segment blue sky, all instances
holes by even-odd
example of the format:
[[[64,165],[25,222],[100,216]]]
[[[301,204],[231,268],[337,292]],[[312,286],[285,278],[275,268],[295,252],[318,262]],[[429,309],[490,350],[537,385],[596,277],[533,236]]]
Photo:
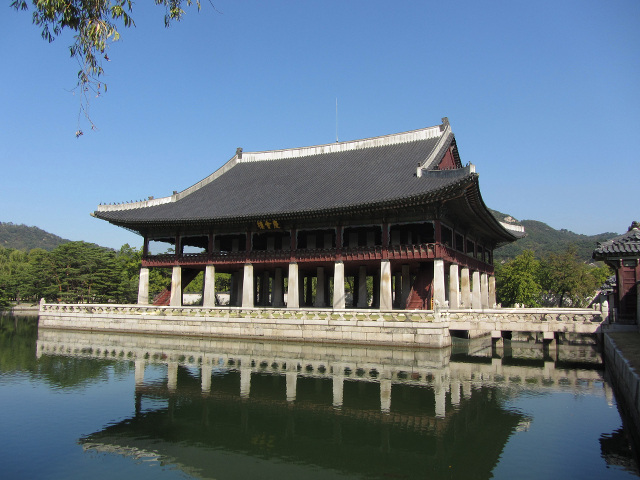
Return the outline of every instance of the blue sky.
[[[237,146],[251,152],[335,142],[336,128],[335,102],[339,103],[339,140],[364,138],[437,125],[447,115],[456,136],[462,161],[475,163],[485,204],[520,219],[533,219],[583,234],[625,231],[633,219],[640,220],[638,193],[640,121],[640,4],[637,0],[475,1],[248,1],[212,0],[217,12],[205,1],[200,14],[192,7],[182,21],[165,30],[162,9],[147,2],[136,4],[133,16],[137,28],[122,30],[122,38],[109,49],[110,62],[105,64],[108,94],[90,103],[92,119],[99,128],[76,139],[79,101],[71,92],[78,66],[68,55],[69,36],[64,36],[49,44],[42,40],[28,13],[16,13],[6,5],[0,20],[0,159],[3,182],[0,191],[0,221],[34,225],[71,240],[84,240],[115,248],[127,242],[140,247],[141,237],[89,216],[98,204],[171,195],[204,178],[233,156]]]

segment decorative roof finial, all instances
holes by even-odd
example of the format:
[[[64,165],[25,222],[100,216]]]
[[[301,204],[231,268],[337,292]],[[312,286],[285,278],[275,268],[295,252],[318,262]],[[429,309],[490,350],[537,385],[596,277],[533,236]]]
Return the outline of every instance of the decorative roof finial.
[[[634,229],[640,229],[640,222],[636,221],[633,221],[631,225],[628,230],[629,231],[633,230]]]
[[[238,147],[236,150],[236,155],[238,159],[242,159],[242,154],[243,150],[242,147]]]

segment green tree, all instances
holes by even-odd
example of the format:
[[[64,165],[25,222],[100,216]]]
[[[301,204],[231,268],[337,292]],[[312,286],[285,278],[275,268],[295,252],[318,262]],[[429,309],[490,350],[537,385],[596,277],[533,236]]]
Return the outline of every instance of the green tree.
[[[103,61],[109,61],[107,53],[109,46],[120,38],[120,30],[136,26],[132,17],[133,2],[129,0],[13,0],[11,5],[15,10],[32,11],[33,23],[41,28],[41,37],[50,43],[66,30],[72,32],[74,41],[69,48],[71,56],[79,61],[80,69],[77,75],[77,88],[81,95],[81,109],[92,128],[95,128],[88,113],[89,98],[107,92],[107,85],[101,80],[104,73]],[[195,4],[200,9],[200,0],[155,0],[156,4],[165,7],[165,27],[181,19],[185,13],[183,8]],[[79,127],[75,136],[83,135]]]
[[[502,265],[496,266],[496,285],[498,302],[506,306],[512,306],[516,304],[521,304],[527,307],[535,307],[539,306],[540,295],[542,290],[539,280],[540,276],[540,263],[535,257],[533,252],[529,250],[525,251],[512,260]]]
[[[541,283],[543,288],[559,307],[566,306],[584,307],[591,298],[599,286],[603,284],[610,272],[607,266],[599,267],[591,266],[580,260],[574,246],[569,246],[565,252],[557,254],[549,254],[542,263],[541,274]]]

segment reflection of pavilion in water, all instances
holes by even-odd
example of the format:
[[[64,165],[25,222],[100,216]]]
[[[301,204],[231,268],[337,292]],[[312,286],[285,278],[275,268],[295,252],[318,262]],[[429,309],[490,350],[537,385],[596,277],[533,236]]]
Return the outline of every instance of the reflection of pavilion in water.
[[[131,360],[135,365],[135,416],[82,439],[86,448],[133,454],[150,452],[196,476],[225,476],[220,472],[232,468],[228,475],[259,475],[244,469],[259,468],[261,478],[286,474],[263,459],[280,459],[372,477],[394,475],[408,478],[429,473],[436,478],[489,478],[508,437],[519,428],[526,428],[527,420],[520,413],[503,409],[500,401],[519,387],[534,384],[543,389],[593,390],[607,388],[592,357],[583,363],[593,367],[580,369],[562,367],[586,355],[570,349],[556,359],[524,357],[493,358],[490,341],[469,344],[462,352],[452,353],[452,349],[416,350],[280,343],[259,343],[210,339],[157,337],[137,335],[112,335],[46,330],[39,331],[37,353]],[[145,380],[145,369],[151,378],[161,370],[161,381]]]

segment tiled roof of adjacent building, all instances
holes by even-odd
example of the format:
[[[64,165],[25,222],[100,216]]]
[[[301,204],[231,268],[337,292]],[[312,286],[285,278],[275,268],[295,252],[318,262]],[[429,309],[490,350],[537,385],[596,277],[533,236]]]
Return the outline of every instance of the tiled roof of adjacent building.
[[[627,233],[613,238],[604,242],[600,242],[594,251],[593,256],[596,259],[601,259],[606,257],[619,256],[636,256],[640,255],[640,230],[637,223],[634,222]]]

